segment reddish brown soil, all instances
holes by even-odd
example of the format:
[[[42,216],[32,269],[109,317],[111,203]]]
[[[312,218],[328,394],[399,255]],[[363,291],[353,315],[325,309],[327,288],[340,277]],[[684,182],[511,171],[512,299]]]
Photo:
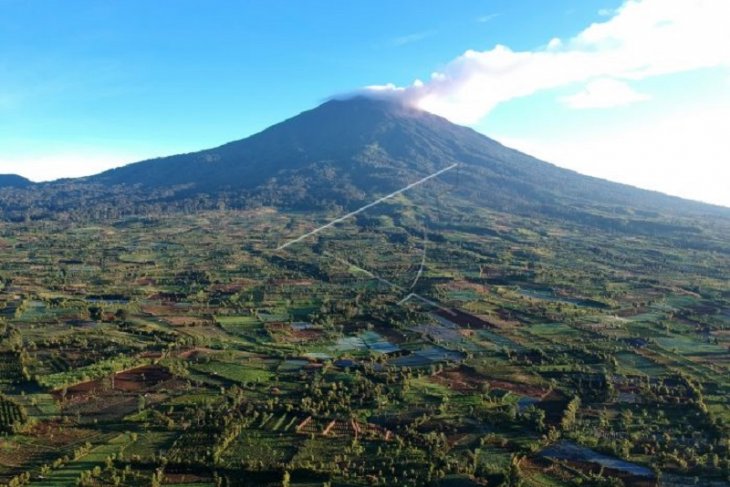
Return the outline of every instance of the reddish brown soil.
[[[367,423],[342,420],[333,420],[321,418],[317,419],[313,418],[309,419],[306,418],[297,423],[296,433],[310,435],[312,434],[333,437],[362,437],[382,439],[388,441],[392,438],[393,434],[388,430],[377,425]]]
[[[377,332],[391,343],[397,345],[405,342],[406,338],[401,332],[394,328],[389,326],[382,326],[375,328]]]
[[[615,314],[619,317],[626,318],[634,316],[648,312],[650,308],[644,307],[639,307],[635,308],[629,308],[617,311]]]
[[[256,281],[249,279],[240,279],[233,282],[224,284],[220,284],[212,285],[211,288],[212,291],[216,291],[224,293],[234,293],[238,292],[247,287],[251,286],[256,285]]]
[[[136,392],[145,390],[160,383],[171,379],[172,375],[168,370],[162,367],[154,366],[145,366],[116,374],[115,379],[115,390]]]
[[[160,317],[165,321],[174,326],[192,326],[213,325],[212,321],[207,318],[202,316],[180,315],[175,315],[173,316],[166,316]]]
[[[458,332],[463,336],[467,338],[469,338],[473,337],[475,333],[474,330],[468,329],[463,329]]]
[[[165,473],[164,478],[163,484],[166,485],[188,484],[203,483],[210,483],[213,479],[192,474],[187,474]]]
[[[476,291],[478,293],[489,293],[489,289],[486,285],[465,281],[456,281],[449,284],[449,288],[456,290],[467,290],[467,289]]]
[[[172,314],[174,314],[178,311],[172,305],[168,306],[164,305],[150,304],[148,305],[143,305],[141,308],[144,313],[151,315],[158,316],[162,316]]]
[[[477,391],[486,383],[493,389],[500,389],[509,391],[516,394],[537,398],[542,398],[550,391],[540,387],[501,380],[491,379],[480,374],[468,366],[461,365],[455,368],[446,370],[430,378],[435,382],[441,384],[457,392],[472,392]]]
[[[464,366],[460,366],[455,368],[446,370],[432,377],[433,381],[449,388],[455,391],[462,392],[470,392],[477,391],[483,384],[487,382],[487,379],[468,367]]]
[[[35,424],[30,432],[31,436],[35,437],[41,440],[44,445],[59,447],[82,442],[99,434],[91,429],[75,428],[61,423],[61,421],[53,420],[51,421],[43,421]]]
[[[114,383],[112,388],[111,378],[102,379],[86,382],[67,388],[65,398],[68,401],[76,402],[85,400],[92,395],[101,395],[115,392],[133,392],[137,393],[149,390],[155,386],[163,382],[168,381],[173,377],[165,368],[157,366],[152,365],[144,366],[114,374]],[[56,399],[63,399],[63,394],[61,390],[53,392]]]
[[[293,343],[304,343],[318,340],[324,335],[323,331],[318,329],[314,329],[294,330],[289,324],[283,323],[269,323],[266,326],[270,333],[272,333],[278,341]]]
[[[178,357],[188,360],[190,359],[194,359],[202,355],[204,355],[215,352],[214,350],[207,348],[200,347],[196,347],[188,350],[183,351],[178,354]]]
[[[489,329],[498,328],[498,325],[489,321],[485,318],[479,317],[463,311],[455,309],[451,309],[452,314],[442,310],[437,311],[438,315],[458,325],[475,329]]]
[[[490,388],[496,388],[506,390],[520,395],[538,398],[542,398],[548,394],[549,390],[540,387],[499,380],[495,380],[489,379]]]

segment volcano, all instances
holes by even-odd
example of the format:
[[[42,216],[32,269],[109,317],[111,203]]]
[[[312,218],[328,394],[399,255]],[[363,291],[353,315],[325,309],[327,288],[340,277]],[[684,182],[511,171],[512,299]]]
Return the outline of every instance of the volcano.
[[[1,198],[5,215],[18,210],[21,201],[32,200],[35,212],[72,211],[75,207],[101,205],[129,208],[129,212],[172,207],[203,208],[224,204],[229,207],[264,205],[287,209],[303,210],[328,207],[352,208],[386,194],[452,164],[458,164],[458,175],[450,175],[452,186],[458,184],[457,197],[474,205],[503,211],[549,216],[588,224],[621,228],[639,227],[659,215],[730,217],[730,209],[691,201],[583,175],[556,166],[507,147],[469,128],[454,124],[443,118],[395,101],[360,96],[347,99],[331,100],[247,138],[206,150],[143,161],[85,178],[33,186],[28,191],[39,192],[39,198],[13,196]]]

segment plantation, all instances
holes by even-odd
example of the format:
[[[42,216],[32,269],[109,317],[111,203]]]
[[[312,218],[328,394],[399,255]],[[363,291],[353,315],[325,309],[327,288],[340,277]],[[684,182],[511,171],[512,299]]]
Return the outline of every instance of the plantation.
[[[0,431],[7,433],[19,428],[27,419],[27,415],[21,406],[12,401],[0,396]]]

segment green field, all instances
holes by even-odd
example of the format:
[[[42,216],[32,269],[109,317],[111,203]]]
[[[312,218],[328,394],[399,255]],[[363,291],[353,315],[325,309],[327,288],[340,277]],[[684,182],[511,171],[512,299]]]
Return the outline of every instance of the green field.
[[[268,241],[310,227],[301,215],[266,211],[244,213],[226,211],[143,220],[124,219],[88,227],[70,221],[1,225],[0,259],[0,330],[0,486],[30,476],[30,485],[150,485],[162,478],[163,485],[233,485],[242,477],[252,485],[281,485],[287,473],[292,486],[450,485],[599,486],[588,464],[545,459],[539,452],[564,440],[619,460],[685,478],[707,478],[724,483],[728,473],[730,330],[720,310],[730,309],[729,261],[723,252],[703,250],[688,254],[677,241],[658,244],[652,237],[619,238],[609,233],[587,236],[577,227],[554,220],[551,224],[501,212],[465,209],[452,202],[437,210],[415,195],[391,200],[368,220],[348,220],[322,235],[316,245],[269,253]],[[413,291],[423,244],[422,221],[430,221],[427,261]],[[721,277],[688,290],[687,271]],[[624,477],[624,487],[645,487],[644,479]],[[659,245],[659,254],[643,251]]]

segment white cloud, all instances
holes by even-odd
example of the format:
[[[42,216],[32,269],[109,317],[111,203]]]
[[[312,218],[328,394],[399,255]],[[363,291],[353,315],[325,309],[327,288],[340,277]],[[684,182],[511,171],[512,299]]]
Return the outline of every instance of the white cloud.
[[[475,20],[479,23],[486,23],[492,20],[500,15],[500,13],[490,13],[492,14],[483,15],[479,17]]]
[[[561,39],[556,37],[551,39],[547,45],[547,49],[550,50],[554,50],[558,49],[563,46]]]
[[[523,139],[497,136],[496,138],[505,144],[540,158],[582,173],[701,201],[730,206],[730,165],[727,158],[730,153],[730,140],[727,136],[727,121],[730,117],[730,101],[711,104],[700,104],[676,110],[657,120],[618,121],[614,127],[589,128],[568,134],[562,138],[536,138]]]
[[[650,99],[650,96],[633,90],[629,85],[624,82],[609,78],[600,78],[589,82],[584,89],[573,95],[562,97],[561,101],[570,107],[576,109],[607,108],[623,106]]]
[[[371,85],[364,88],[369,92],[382,93],[388,95],[394,93],[405,92],[407,88],[399,87],[392,83],[388,83],[384,85]],[[414,86],[423,86],[423,82],[417,79],[414,83]]]
[[[424,109],[444,116],[458,123],[475,123],[500,103],[539,92],[605,77],[627,82],[707,67],[730,66],[730,31],[726,24],[730,16],[730,0],[627,0],[609,19],[591,25],[570,40],[561,42],[555,41],[532,51],[514,51],[500,44],[487,51],[468,50],[421,86],[411,86],[404,89],[400,96]]]

